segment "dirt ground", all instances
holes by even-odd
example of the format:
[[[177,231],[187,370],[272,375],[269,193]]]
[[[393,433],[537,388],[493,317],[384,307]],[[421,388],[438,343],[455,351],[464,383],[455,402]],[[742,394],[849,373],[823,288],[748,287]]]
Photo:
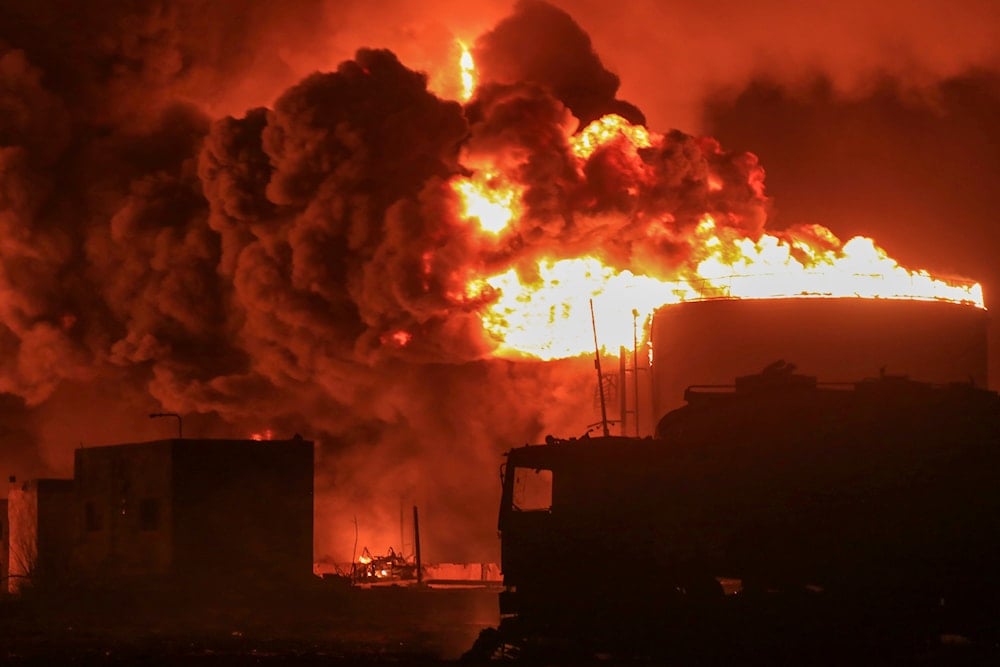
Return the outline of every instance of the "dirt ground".
[[[407,666],[455,664],[484,628],[498,625],[497,590],[400,588],[356,589],[323,583],[296,589],[261,591],[153,591],[123,590],[97,593],[32,591],[19,598],[0,599],[0,664],[16,667],[63,665],[97,666],[136,665],[155,667],[162,665],[221,667],[249,665],[322,665],[385,664]],[[1000,665],[1000,643],[950,634],[928,635],[915,644],[878,633],[858,642],[868,624],[860,620],[849,627],[834,628],[810,609],[756,605],[738,609],[727,629],[709,627],[694,651],[675,655],[669,665],[713,665]],[[544,664],[622,664],[618,659],[601,655],[581,657],[571,652],[547,657]],[[697,648],[732,640],[742,635],[738,652],[722,652]],[[661,664],[632,657],[626,661],[628,665]]]
[[[0,665],[105,665],[128,664],[156,665],[331,664],[382,663],[415,665],[451,663],[470,647],[483,628],[498,624],[496,591],[477,589],[446,590],[407,588],[357,589],[320,585],[304,589],[263,593],[187,594],[142,591],[106,593],[31,592],[18,599],[0,600]]]

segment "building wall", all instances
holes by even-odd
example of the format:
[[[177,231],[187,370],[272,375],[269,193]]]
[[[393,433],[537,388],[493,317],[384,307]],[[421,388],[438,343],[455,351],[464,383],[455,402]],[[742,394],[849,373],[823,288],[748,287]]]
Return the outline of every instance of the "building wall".
[[[313,443],[299,439],[284,441],[203,441],[187,440],[174,442],[174,500],[175,560],[179,574],[219,582],[235,580],[265,584],[272,581],[312,577],[313,544]]]
[[[26,584],[47,586],[60,584],[68,580],[71,574],[70,562],[76,526],[75,521],[72,480],[40,479],[12,484],[8,492],[9,568],[9,591],[17,592]]]
[[[9,564],[9,534],[8,501],[5,499],[0,499],[0,597],[7,593],[8,586]]]
[[[168,575],[172,568],[172,508],[171,487],[172,465],[170,440],[146,443],[78,449],[75,454],[76,508],[79,530],[75,553],[75,565],[80,575],[92,580],[121,577]]]
[[[79,575],[96,583],[139,577],[189,579],[207,583],[235,580],[246,582],[311,576],[313,523],[313,443],[302,440],[278,441],[174,439],[153,442],[78,449],[75,461],[78,534],[74,560]]]

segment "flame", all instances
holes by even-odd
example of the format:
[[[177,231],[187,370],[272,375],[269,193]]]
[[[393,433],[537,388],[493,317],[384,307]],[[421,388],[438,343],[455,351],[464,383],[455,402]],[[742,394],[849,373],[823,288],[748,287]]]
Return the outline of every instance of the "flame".
[[[476,85],[476,75],[475,64],[471,53],[466,44],[461,40],[456,40],[459,46],[461,53],[459,61],[460,79],[461,83],[460,98],[461,102],[468,102],[472,97],[475,91]]]
[[[467,220],[476,220],[482,230],[494,234],[498,234],[509,226],[512,220],[520,214],[520,198],[523,190],[509,181],[497,169],[486,169],[475,172],[471,177],[457,178],[452,184],[453,189],[460,196],[462,203],[462,217]]]
[[[271,429],[267,429],[261,432],[255,432],[250,435],[250,439],[256,441],[269,441],[273,439],[273,433]]]
[[[587,160],[599,147],[609,144],[619,137],[625,138],[635,149],[652,147],[651,136],[645,127],[630,124],[626,119],[616,114],[608,114],[590,124],[569,141],[574,154],[583,161]]]
[[[621,346],[631,348],[633,341],[633,308],[638,312],[637,320],[645,328],[655,310],[664,305],[709,298],[840,298],[844,297],[943,300],[983,307],[982,289],[978,283],[952,283],[930,276],[929,272],[906,270],[868,238],[857,236],[842,245],[829,231],[826,240],[836,242],[837,248],[823,251],[802,241],[765,234],[756,241],[745,238],[724,239],[715,234],[714,222],[706,215],[698,231],[707,254],[689,278],[660,279],[610,267],[595,257],[537,261],[537,277],[525,279],[514,269],[470,283],[470,295],[492,289],[496,297],[482,317],[483,327],[496,343],[498,356],[528,356],[546,360],[589,354],[593,349],[589,302],[593,300],[601,349],[615,354]]]
[[[703,296],[723,296],[735,298],[844,297],[940,300],[969,304],[984,309],[982,289],[978,283],[952,282],[931,276],[927,271],[904,269],[870,238],[857,236],[842,244],[830,231],[820,227],[813,227],[832,248],[826,250],[807,240],[764,234],[756,241],[747,238],[719,239],[711,216],[705,216],[696,233],[704,235],[703,242],[709,255],[697,265],[696,274],[704,282]]]
[[[639,310],[644,323],[655,308],[666,303],[676,303],[696,293],[682,281],[662,281],[648,276],[638,276],[627,270],[619,271],[607,266],[594,256],[575,259],[541,259],[537,265],[537,279],[524,281],[515,269],[484,279],[471,289],[478,293],[490,287],[497,296],[482,319],[483,327],[496,341],[500,356],[530,356],[548,360],[575,356],[594,350],[589,307],[591,299],[600,317],[599,334],[603,348],[617,350],[620,345],[632,345],[633,327],[632,309]]]
[[[905,269],[868,237],[857,236],[844,243],[825,227],[814,225],[751,238],[733,228],[718,226],[712,215],[707,213],[679,241],[688,245],[688,263],[679,267],[657,267],[641,276],[630,267],[609,265],[598,250],[576,257],[543,256],[530,266],[521,265],[495,274],[475,277],[467,283],[464,298],[488,302],[481,318],[483,329],[495,345],[496,356],[515,357],[527,356],[547,360],[593,353],[590,306],[593,301],[600,348],[615,354],[621,346],[632,348],[635,325],[647,326],[654,311],[664,305],[709,298],[835,298],[852,297],[950,301],[985,308],[980,284],[935,278],[926,271]],[[452,181],[452,188],[461,197],[463,219],[477,221],[482,231],[496,235],[508,229],[521,216],[522,189],[492,166]],[[663,138],[612,114],[595,121],[567,141],[581,168],[597,150],[613,144],[634,155],[641,166],[638,150],[652,147]],[[658,219],[639,220],[648,239],[669,238],[667,222]],[[726,188],[721,176],[710,172],[706,178],[706,189],[713,194]],[[750,186],[763,189],[762,182],[753,181]]]

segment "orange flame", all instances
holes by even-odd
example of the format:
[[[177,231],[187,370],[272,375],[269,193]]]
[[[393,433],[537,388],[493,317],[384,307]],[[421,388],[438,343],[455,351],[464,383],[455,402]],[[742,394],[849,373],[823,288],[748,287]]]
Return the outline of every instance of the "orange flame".
[[[843,243],[826,228],[813,225],[751,239],[730,228],[720,228],[707,212],[684,242],[689,245],[691,261],[687,267],[658,269],[659,275],[636,275],[631,269],[609,266],[598,256],[540,258],[526,273],[513,268],[498,274],[476,277],[467,284],[467,297],[493,297],[482,316],[482,327],[495,344],[498,356],[528,356],[546,360],[592,353],[589,303],[592,299],[597,316],[599,341],[602,349],[616,353],[620,346],[632,347],[634,308],[644,327],[657,307],[685,301],[719,297],[740,298],[850,297],[949,301],[985,308],[980,284],[936,278],[923,270],[910,270],[902,267],[870,238],[858,236]],[[497,235],[519,217],[521,192],[496,169],[476,172],[472,177],[458,179],[451,185],[462,198],[464,218],[476,218],[483,229]],[[634,150],[651,147],[662,138],[613,114],[594,121],[568,142],[581,167],[600,147],[624,140]],[[645,231],[651,238],[663,232],[662,222],[651,220]],[[708,190],[717,192],[724,186],[718,176],[709,174]]]
[[[601,146],[611,143],[618,137],[622,137],[636,148],[648,148],[652,146],[651,135],[645,127],[631,125],[627,120],[616,114],[608,114],[590,124],[570,140],[572,150],[577,157],[585,161]]]
[[[267,429],[261,432],[255,432],[250,435],[250,439],[256,441],[269,441],[273,439],[273,433],[271,429]]]
[[[476,85],[476,73],[474,61],[471,53],[466,44],[462,40],[457,40],[461,53],[459,61],[461,87],[460,94],[460,100],[467,103],[472,97],[475,91]]]
[[[492,169],[477,171],[472,177],[459,178],[452,183],[452,187],[462,200],[462,217],[468,220],[476,220],[482,230],[499,235],[520,213],[521,188],[507,181],[499,171]]]

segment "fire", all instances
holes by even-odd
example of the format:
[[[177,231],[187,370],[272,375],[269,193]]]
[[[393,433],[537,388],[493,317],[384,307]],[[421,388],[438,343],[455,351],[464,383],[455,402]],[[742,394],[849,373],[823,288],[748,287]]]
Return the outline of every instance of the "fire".
[[[982,289],[978,283],[949,282],[932,276],[926,271],[904,269],[870,238],[857,236],[842,244],[828,229],[818,230],[834,248],[826,251],[807,240],[764,234],[757,241],[738,237],[723,242],[715,232],[714,221],[707,215],[699,227],[708,256],[697,265],[696,274],[703,282],[702,297],[721,296],[736,298],[844,297],[941,300],[970,304],[984,309]]]
[[[260,432],[255,432],[250,435],[250,439],[256,441],[269,441],[273,439],[273,433],[271,429],[266,429]]]
[[[593,300],[600,347],[615,354],[620,346],[632,347],[634,324],[646,325],[655,309],[665,305],[706,298],[868,298],[942,300],[985,308],[980,284],[935,278],[926,271],[904,269],[870,238],[857,236],[844,243],[823,226],[803,226],[785,232],[748,237],[729,227],[720,227],[707,212],[681,242],[688,244],[688,264],[637,274],[633,267],[608,265],[597,247],[593,253],[575,257],[545,256],[528,268],[513,269],[475,278],[467,284],[466,295],[487,297],[489,304],[481,316],[483,329],[496,345],[495,355],[511,357],[527,356],[547,360],[591,353],[593,349],[589,304]],[[476,219],[483,230],[498,235],[520,217],[520,192],[499,170],[487,169],[453,182],[453,187],[461,197],[463,218]],[[601,147],[625,140],[624,151],[653,147],[661,138],[615,114],[596,120],[567,141],[581,166]],[[644,223],[646,236],[653,239],[666,233],[663,221],[652,219]],[[707,189],[714,194],[725,187],[719,175],[708,174]]]
[[[582,131],[571,139],[571,147],[575,155],[582,160],[588,159],[599,147],[610,143],[619,137],[623,137],[635,148],[648,148],[652,146],[651,135],[646,128],[630,124],[627,120],[616,114],[608,114],[590,124]]]
[[[498,170],[492,169],[477,171],[472,177],[460,178],[453,182],[453,188],[460,196],[462,203],[462,217],[468,220],[476,220],[482,230],[499,235],[520,213],[521,188],[508,181]]]
[[[474,61],[471,53],[464,41],[458,40],[458,44],[461,51],[459,62],[460,76],[461,85],[460,98],[461,102],[468,102],[472,97],[475,91],[476,85],[476,74]]]
[[[638,276],[627,270],[620,271],[607,266],[594,256],[575,259],[541,259],[537,265],[537,280],[523,280],[514,269],[485,279],[475,289],[480,292],[487,286],[498,296],[482,319],[484,329],[497,341],[499,354],[510,356],[526,355],[548,360],[575,356],[593,350],[593,342],[589,306],[591,299],[599,318],[598,331],[602,347],[616,351],[621,344],[631,347],[633,338],[633,309],[639,310],[644,323],[655,308],[666,303],[675,303],[697,295],[684,281],[668,282],[645,276]]]

